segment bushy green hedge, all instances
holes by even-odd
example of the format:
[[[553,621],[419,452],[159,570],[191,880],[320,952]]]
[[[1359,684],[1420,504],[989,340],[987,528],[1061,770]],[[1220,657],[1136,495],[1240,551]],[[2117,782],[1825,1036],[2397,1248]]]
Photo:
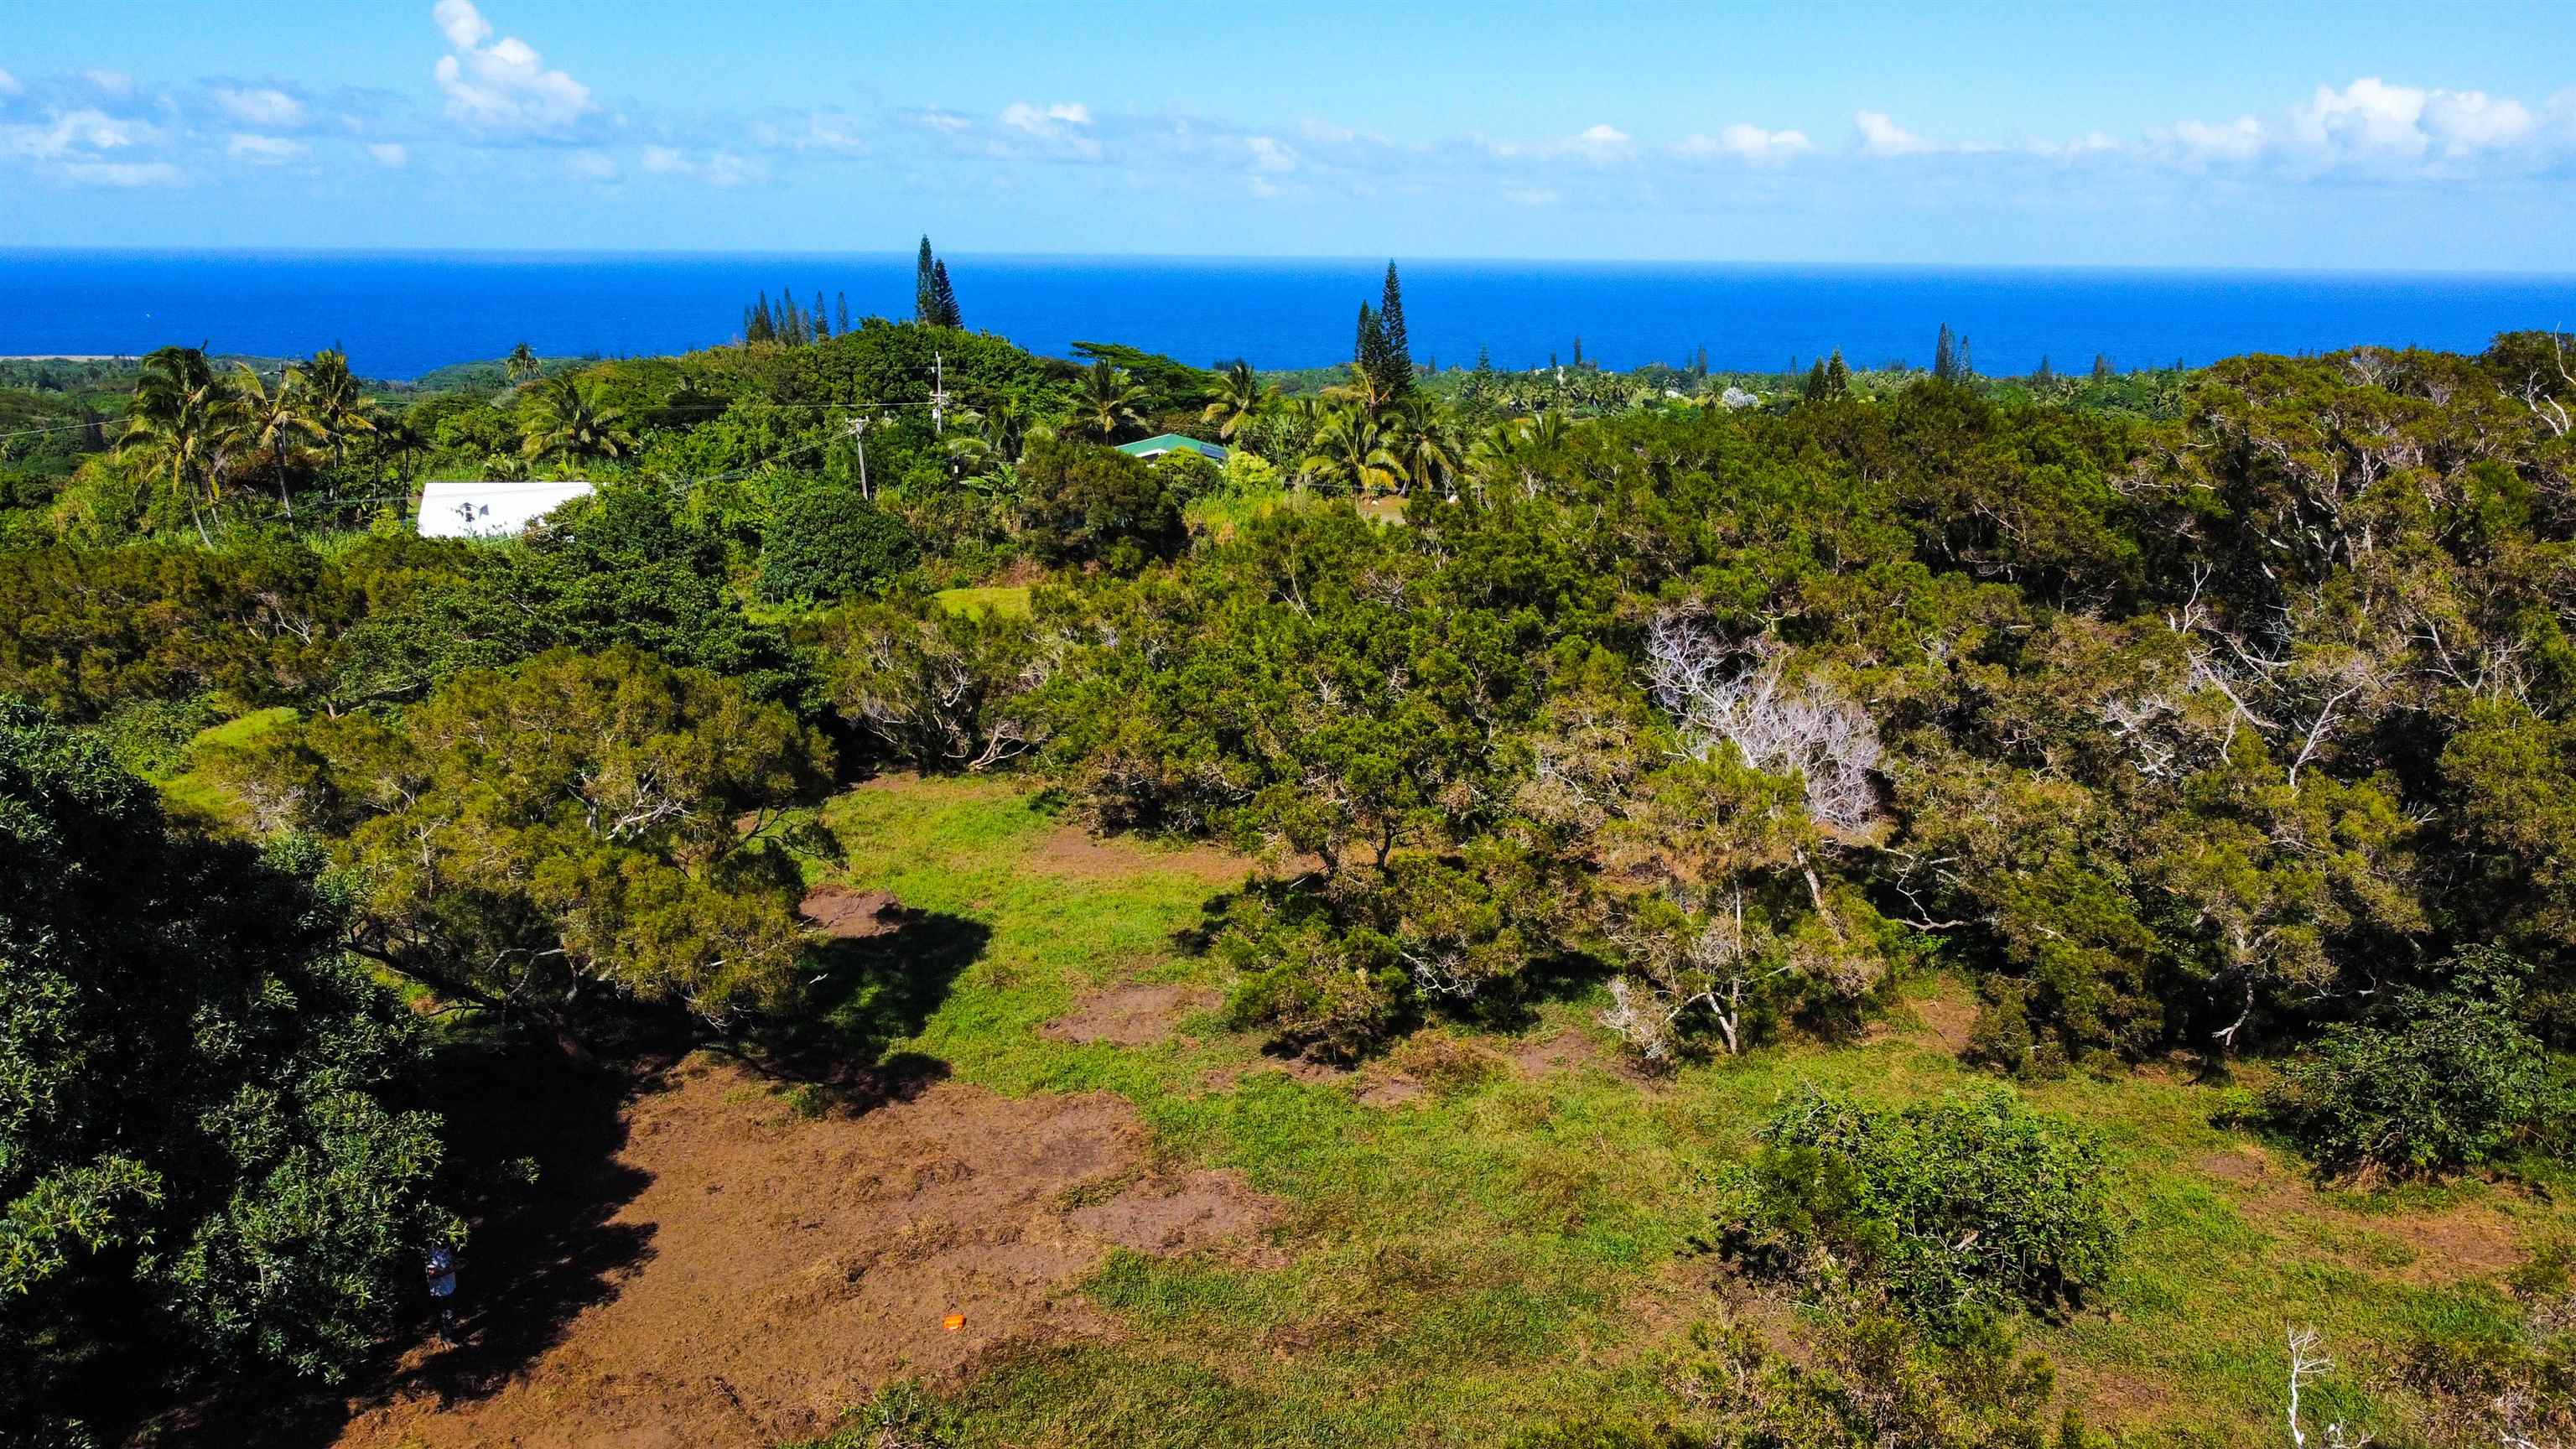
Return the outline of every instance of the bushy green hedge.
[[[2556,1078],[2544,1047],[2517,1019],[2531,967],[2500,951],[2477,947],[2452,960],[2442,990],[2403,990],[2367,1022],[2334,1025],[2292,1059],[2263,1100],[2268,1118],[2300,1141],[2322,1169],[2332,1172],[2378,1170],[2402,1176],[2429,1175],[2493,1162],[2544,1132],[2576,1103],[2566,1084]]]
[[[759,591],[768,602],[822,602],[883,591],[918,563],[919,545],[902,522],[847,487],[820,485],[796,490],[780,500],[763,536]]]
[[[2118,1254],[2122,1229],[2110,1198],[2103,1154],[2089,1133],[2027,1108],[2010,1089],[1994,1088],[1886,1112],[1810,1086],[1782,1106],[1762,1131],[1763,1147],[1736,1175],[1719,1224],[1721,1238],[1738,1257],[1773,1272],[1882,1287],[1896,1302],[1932,1320],[1960,1320],[1985,1306],[2048,1307],[2073,1300],[2105,1278]]]

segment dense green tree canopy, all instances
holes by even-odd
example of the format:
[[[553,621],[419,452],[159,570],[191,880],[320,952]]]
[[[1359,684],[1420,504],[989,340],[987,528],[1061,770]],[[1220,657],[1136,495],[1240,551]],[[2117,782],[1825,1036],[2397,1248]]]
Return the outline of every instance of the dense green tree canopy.
[[[0,704],[0,1366],[0,1421],[38,1441],[89,1406],[130,1407],[130,1396],[193,1368],[277,1366],[326,1377],[349,1365],[403,1310],[429,1241],[457,1238],[461,1225],[439,1204],[440,1122],[408,1105],[422,1043],[418,1022],[334,950],[341,906],[316,893],[303,863],[192,837],[166,826],[149,787],[114,766],[103,749],[17,704]]]

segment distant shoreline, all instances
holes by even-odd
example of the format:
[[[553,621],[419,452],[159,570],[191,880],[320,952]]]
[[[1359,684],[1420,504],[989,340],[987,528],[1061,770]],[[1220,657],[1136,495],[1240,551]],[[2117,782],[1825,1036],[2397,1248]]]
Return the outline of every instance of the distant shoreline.
[[[121,361],[134,360],[136,354],[10,354],[0,355],[0,362],[15,361],[53,361],[76,362]]]

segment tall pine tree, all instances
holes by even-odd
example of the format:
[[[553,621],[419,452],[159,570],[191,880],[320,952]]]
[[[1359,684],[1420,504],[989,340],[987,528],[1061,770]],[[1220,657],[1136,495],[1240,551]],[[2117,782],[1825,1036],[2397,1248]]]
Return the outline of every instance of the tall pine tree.
[[[921,322],[935,322],[934,312],[935,260],[930,240],[925,234],[920,241],[916,270],[916,303],[915,320]]]
[[[1414,378],[1398,274],[1395,264],[1391,259],[1387,266],[1378,318],[1383,339],[1384,371],[1379,380],[1381,393],[1390,398],[1400,398],[1412,392]]]
[[[943,260],[933,263],[931,306],[928,320],[941,327],[962,328],[962,313]]]
[[[1840,350],[1835,348],[1826,367],[1828,392],[1831,397],[1848,396],[1850,373]]]
[[[2091,380],[2097,383],[2110,381],[2114,375],[2112,365],[2106,354],[2097,353],[2091,369]]]
[[[1370,305],[1364,302],[1360,305],[1354,345],[1352,366],[1359,379],[1381,395],[1386,376],[1387,342],[1381,319]]]
[[[812,315],[812,329],[817,341],[831,336],[831,329],[822,293],[818,290],[815,294]]]
[[[1932,368],[1932,374],[1935,379],[1946,382],[1955,381],[1958,376],[1958,371],[1953,332],[1946,322],[1940,326]]]

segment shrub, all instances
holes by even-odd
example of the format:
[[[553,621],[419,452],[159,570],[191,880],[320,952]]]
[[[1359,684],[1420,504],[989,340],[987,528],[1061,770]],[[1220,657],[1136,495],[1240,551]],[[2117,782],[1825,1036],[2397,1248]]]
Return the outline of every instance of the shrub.
[[[327,1381],[362,1360],[418,1287],[420,1245],[464,1233],[441,1193],[445,1152],[441,1120],[414,1107],[429,1045],[425,1026],[338,949],[340,909],[314,882],[316,854],[285,847],[266,856],[169,826],[150,787],[116,766],[103,747],[19,704],[0,703],[0,1442],[72,1441],[71,1420],[130,1412],[143,1396],[191,1371],[278,1368]]]
[[[2544,1047],[2517,1019],[2530,966],[2500,951],[2474,947],[2451,962],[2441,991],[2405,990],[2369,1022],[2334,1025],[2290,1062],[2263,1101],[2268,1119],[2300,1141],[2321,1169],[2331,1172],[2383,1171],[2401,1176],[2428,1175],[2488,1163],[2506,1154],[2571,1105],[2569,1091],[2554,1080]]]
[[[1344,929],[1323,899],[1282,885],[1264,883],[1247,888],[1230,903],[1214,953],[1239,976],[1228,1002],[1228,1015],[1237,1027],[1269,1026],[1283,1043],[1305,1054],[1337,1059],[1357,1057],[1392,1033],[1404,1013],[1407,981],[1393,939],[1369,928]]]
[[[1872,1296],[1835,1295],[1805,1320],[1798,1353],[1777,1352],[1761,1335],[1733,1321],[1694,1325],[1686,1346],[1661,1363],[1668,1388],[1686,1410],[1686,1424],[1648,1427],[1615,1420],[1580,1420],[1515,1439],[1516,1449],[1689,1449],[1760,1445],[1772,1449],[2037,1449],[2084,1449],[2092,1441],[2071,1407],[2050,1419],[2055,1370],[2042,1355],[2023,1352],[2013,1332],[1989,1315],[1976,1315],[1953,1333],[1933,1335]]]
[[[1885,1112],[1809,1087],[1781,1107],[1762,1131],[1763,1147],[1737,1174],[1718,1228],[1730,1251],[1758,1267],[1810,1277],[1882,1286],[1895,1302],[1945,1322],[1987,1304],[2051,1305],[2073,1299],[2108,1274],[2121,1234],[2110,1202],[2100,1150],[2089,1134],[2026,1108],[2009,1089],[1995,1088]]]
[[[817,602],[882,591],[918,563],[919,547],[905,524],[847,487],[820,485],[794,491],[780,501],[763,535],[760,569],[760,592],[770,602]]]
[[[1030,446],[1018,469],[1026,491],[1027,535],[1035,553],[1051,563],[1100,563],[1117,572],[1128,572],[1153,559],[1173,556],[1187,541],[1179,504],[1171,497],[1161,476],[1142,461],[1110,449],[1058,439],[1041,439]]]

